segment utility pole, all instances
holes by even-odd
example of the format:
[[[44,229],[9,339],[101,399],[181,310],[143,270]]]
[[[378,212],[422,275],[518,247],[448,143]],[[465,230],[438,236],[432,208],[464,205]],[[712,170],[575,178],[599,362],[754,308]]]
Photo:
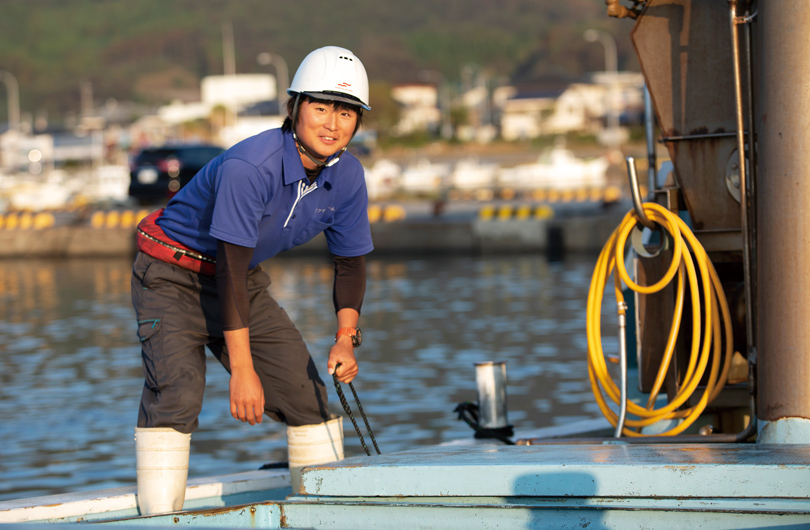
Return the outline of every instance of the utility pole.
[[[235,52],[232,21],[222,23],[223,55],[223,59],[224,75],[229,76],[235,75]]]
[[[276,71],[277,96],[279,111],[279,115],[284,115],[284,102],[287,97],[286,90],[289,86],[289,76],[287,63],[280,55],[267,52],[263,52],[257,55],[257,63],[264,66],[272,64]]]

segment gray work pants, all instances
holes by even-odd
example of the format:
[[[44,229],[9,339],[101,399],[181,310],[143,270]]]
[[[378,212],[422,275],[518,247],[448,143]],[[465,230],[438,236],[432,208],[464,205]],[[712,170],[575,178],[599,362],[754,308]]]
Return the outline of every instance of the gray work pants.
[[[191,433],[198,428],[198,417],[202,407],[206,371],[205,350],[206,345],[224,367],[229,370],[229,358],[223,335],[215,278],[184,269],[139,252],[134,262],[131,286],[133,305],[136,311],[145,380],[138,419],[138,427],[170,427],[182,433]],[[265,398],[265,413],[273,419],[294,426],[322,423],[328,419],[326,390],[301,335],[287,314],[268,293],[269,275],[257,267],[249,272],[248,283],[250,306],[250,341],[254,367],[263,385]]]

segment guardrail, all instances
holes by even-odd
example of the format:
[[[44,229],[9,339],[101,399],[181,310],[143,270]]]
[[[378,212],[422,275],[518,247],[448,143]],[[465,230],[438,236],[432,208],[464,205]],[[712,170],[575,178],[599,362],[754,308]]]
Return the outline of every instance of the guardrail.
[[[0,214],[0,231],[31,230],[41,230],[55,227],[60,224],[74,224],[88,225],[95,229],[125,229],[134,228],[151,211],[146,209],[139,210],[100,210],[93,212],[88,217],[71,212],[55,212],[51,211],[35,212],[22,211]],[[368,210],[369,220],[373,223],[382,222],[386,223],[404,221],[407,216],[405,208],[400,205],[369,205]],[[56,220],[63,214],[72,219],[66,223]]]
[[[64,226],[88,226],[94,229],[132,229],[153,210],[147,209],[97,210],[90,213],[80,213],[76,211],[60,210],[35,212],[25,211],[17,211],[0,214],[0,231],[33,230],[42,230]],[[478,220],[530,220],[551,219],[555,216],[554,204],[594,202],[612,202],[621,198],[621,191],[613,188],[606,189],[556,190],[537,191],[530,197],[531,204],[485,204],[477,209]],[[369,223],[393,223],[405,221],[409,216],[405,206],[398,204],[369,204],[368,209]],[[475,216],[475,206],[470,215]]]
[[[371,204],[368,208],[368,214],[370,223],[404,221],[406,218],[406,213],[405,208],[399,205],[388,205],[384,206]]]
[[[553,218],[554,214],[553,208],[546,204],[536,206],[528,205],[485,205],[479,211],[478,216],[480,220],[487,221],[494,220],[498,221],[515,220],[544,219],[548,219]]]
[[[109,211],[97,211],[92,214],[90,218],[90,223],[93,228],[135,228],[142,219],[151,212],[147,210],[132,211],[134,210],[111,210]]]
[[[11,213],[4,215],[0,215],[0,230],[39,230],[53,227],[55,224],[55,218],[53,214],[49,212],[39,212],[37,213],[25,212],[19,213]]]

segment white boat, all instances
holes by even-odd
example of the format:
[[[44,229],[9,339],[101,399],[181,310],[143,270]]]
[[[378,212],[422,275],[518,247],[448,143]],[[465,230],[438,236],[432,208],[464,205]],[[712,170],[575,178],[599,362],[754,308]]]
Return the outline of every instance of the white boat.
[[[377,200],[391,197],[397,190],[402,171],[401,167],[394,162],[388,159],[379,159],[370,167],[364,168],[365,178],[368,192],[370,200]]]
[[[40,211],[62,209],[77,205],[107,202],[122,204],[128,202],[129,172],[127,166],[105,165],[75,173],[70,173],[63,170],[46,170],[37,174],[28,173],[0,174],[0,201],[6,205],[6,209],[10,210],[39,212]]]
[[[453,170],[449,178],[449,186],[455,189],[469,191],[492,189],[496,186],[496,179],[499,165],[494,163],[483,163],[476,159],[472,158],[467,158],[458,161],[455,165]]]
[[[606,157],[587,159],[578,158],[573,152],[560,145],[556,145],[551,149],[542,153],[534,163],[501,168],[498,173],[497,182],[500,187],[518,190],[572,190],[592,188],[599,189],[606,187],[606,171],[609,165]]]
[[[398,187],[402,191],[412,193],[431,193],[438,192],[442,187],[446,179],[450,173],[450,168],[448,164],[440,163],[433,163],[425,157],[418,160],[415,164],[409,165],[404,168],[400,177]]]

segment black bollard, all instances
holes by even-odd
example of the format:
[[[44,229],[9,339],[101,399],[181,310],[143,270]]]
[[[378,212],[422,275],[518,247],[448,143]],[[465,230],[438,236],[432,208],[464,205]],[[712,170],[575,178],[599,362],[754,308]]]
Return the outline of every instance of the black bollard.
[[[548,262],[558,262],[563,260],[564,256],[564,238],[562,226],[555,224],[549,224],[547,230],[547,247],[546,251]]]

